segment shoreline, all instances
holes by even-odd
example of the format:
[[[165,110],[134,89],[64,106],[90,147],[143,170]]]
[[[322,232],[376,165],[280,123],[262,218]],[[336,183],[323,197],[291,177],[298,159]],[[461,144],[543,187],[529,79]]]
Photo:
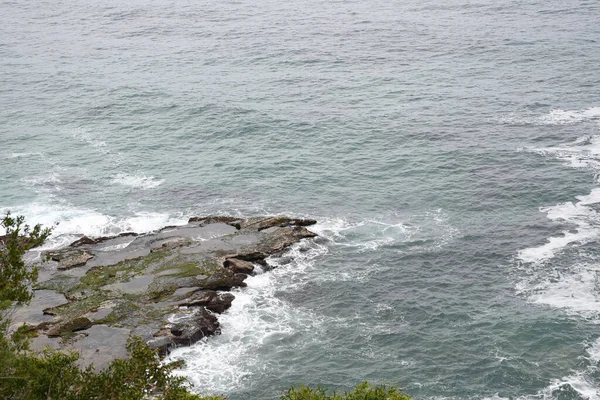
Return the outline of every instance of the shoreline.
[[[125,357],[127,337],[138,336],[165,357],[173,347],[188,346],[207,336],[220,334],[218,315],[228,309],[235,297],[231,292],[233,288],[246,286],[244,280],[253,273],[256,265],[268,271],[267,258],[281,253],[294,243],[318,236],[306,228],[318,221],[310,219],[297,219],[280,216],[242,218],[212,216],[190,218],[186,225],[166,227],[146,234],[124,233],[116,236],[93,238],[84,236],[62,249],[43,252],[50,259],[40,265],[40,281],[34,286],[35,296],[30,305],[17,309],[12,325],[26,324],[32,337],[32,351],[41,351],[46,345],[63,350],[75,349],[81,354],[80,365],[102,369],[112,360]]]

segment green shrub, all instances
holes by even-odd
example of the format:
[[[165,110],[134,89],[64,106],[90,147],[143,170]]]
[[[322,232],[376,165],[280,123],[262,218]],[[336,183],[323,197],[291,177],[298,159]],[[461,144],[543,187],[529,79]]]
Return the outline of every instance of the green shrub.
[[[302,386],[298,388],[291,388],[285,395],[281,397],[281,400],[410,400],[409,396],[402,394],[398,388],[384,385],[378,386],[371,385],[367,381],[358,385],[353,391],[340,394],[334,392],[330,395],[328,391],[319,387],[313,388]]]
[[[37,269],[27,267],[23,259],[24,254],[29,250],[44,243],[51,233],[51,228],[42,229],[41,225],[37,225],[32,229],[24,223],[24,217],[20,216],[14,218],[8,213],[0,222],[0,226],[4,228],[6,232],[4,236],[0,237],[0,313],[9,308],[15,303],[20,304],[29,302],[33,295],[29,288],[37,280]]]
[[[68,354],[47,348],[40,357],[23,352],[10,351],[10,342],[5,338],[0,338],[0,353],[3,361],[0,365],[0,398],[8,400],[14,399],[31,400],[137,400],[149,398],[160,400],[219,400],[223,397],[203,397],[189,392],[184,378],[172,376],[172,371],[177,365],[161,363],[157,354],[138,338],[131,338],[128,344],[129,359],[115,360],[105,370],[95,371],[91,366],[82,370],[77,366],[78,354],[74,352]]]

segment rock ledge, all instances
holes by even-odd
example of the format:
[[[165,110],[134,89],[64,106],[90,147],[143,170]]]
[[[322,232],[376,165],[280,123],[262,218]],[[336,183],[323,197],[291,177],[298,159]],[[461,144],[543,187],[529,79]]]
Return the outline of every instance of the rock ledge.
[[[112,237],[90,238],[83,236],[66,248],[48,253],[50,260],[41,266],[44,278],[34,289],[61,293],[65,298],[64,303],[43,308],[43,303],[37,305],[44,314],[36,316],[36,301],[32,304],[28,314],[18,322],[27,324],[36,335],[33,348],[48,345],[63,349],[74,348],[80,350],[83,365],[91,364],[103,369],[112,359],[124,356],[126,336],[137,335],[165,355],[175,346],[189,345],[205,337],[221,333],[217,315],[230,307],[235,295],[228,292],[233,288],[246,286],[244,280],[254,273],[256,265],[266,266],[266,257],[279,254],[291,245],[303,239],[318,236],[305,227],[315,224],[316,220],[281,217],[254,217],[244,219],[220,216],[190,218],[187,225],[164,228],[156,232],[141,235],[126,233]]]

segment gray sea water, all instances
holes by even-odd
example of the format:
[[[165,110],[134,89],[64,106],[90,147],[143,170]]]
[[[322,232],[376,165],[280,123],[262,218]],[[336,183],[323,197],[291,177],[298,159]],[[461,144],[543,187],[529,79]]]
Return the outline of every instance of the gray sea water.
[[[287,387],[301,383],[347,389],[364,380],[398,385],[417,399],[600,399],[600,184],[600,4],[589,0],[538,0],[272,1],[176,1],[0,1],[0,210],[23,214],[33,223],[59,223],[49,247],[63,246],[77,234],[104,235],[133,230],[142,232],[185,221],[189,216],[215,213],[246,216],[269,213],[318,218],[321,239],[296,246],[285,256],[271,261],[280,268],[250,278],[249,287],[238,292],[233,308],[222,316],[223,334],[172,355],[188,362],[182,371],[202,393],[226,394],[232,399],[276,399]]]

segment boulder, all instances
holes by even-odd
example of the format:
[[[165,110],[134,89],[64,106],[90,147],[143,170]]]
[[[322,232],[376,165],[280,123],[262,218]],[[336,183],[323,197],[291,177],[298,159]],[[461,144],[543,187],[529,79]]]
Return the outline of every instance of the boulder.
[[[77,267],[84,266],[88,261],[94,257],[93,255],[86,251],[76,252],[77,253],[70,254],[63,258],[61,258],[57,267],[60,270],[66,270],[71,269]]]
[[[204,291],[196,292],[188,298],[177,304],[181,306],[194,307],[202,306],[211,311],[217,313],[221,313],[231,307],[232,301],[236,298],[233,294],[226,292],[217,294],[217,291],[208,290],[210,291]]]
[[[168,336],[158,336],[160,337],[153,338],[145,342],[153,349],[157,351],[160,356],[163,357],[169,354],[170,350],[174,345],[173,340]]]
[[[75,318],[60,322],[52,326],[45,332],[48,337],[56,337],[83,330],[90,328],[93,324],[89,318],[80,316]]]
[[[227,269],[228,268],[235,273],[239,273],[250,274],[253,272],[254,268],[253,264],[251,262],[234,258],[230,258],[225,260],[224,265]]]
[[[180,321],[173,324],[168,331],[164,330],[159,331],[157,336],[168,336],[175,345],[190,345],[207,336],[220,334],[220,325],[216,317],[203,307],[199,307],[192,313]]]
[[[207,305],[205,307],[209,310],[216,313],[222,313],[231,307],[232,302],[236,297],[232,294],[227,292],[225,293],[221,293],[218,295]]]
[[[72,242],[68,247],[77,247],[83,245],[94,245],[112,239],[129,236],[138,236],[138,234],[134,232],[126,232],[113,236],[108,236],[95,238],[91,238],[84,236],[76,241]]]

